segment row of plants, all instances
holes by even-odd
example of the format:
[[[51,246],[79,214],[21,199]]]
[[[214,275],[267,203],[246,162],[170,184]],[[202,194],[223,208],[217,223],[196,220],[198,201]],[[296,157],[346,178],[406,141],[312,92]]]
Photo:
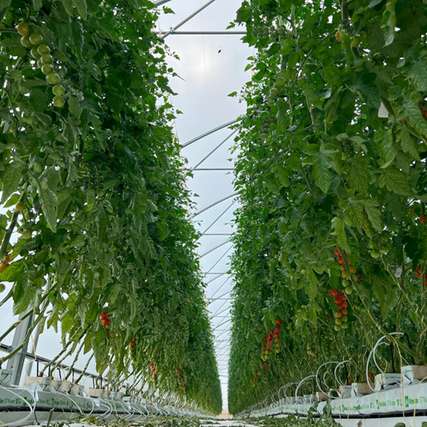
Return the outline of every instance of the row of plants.
[[[144,420],[140,420],[137,424],[135,421],[131,421],[117,418],[116,420],[111,421],[106,424],[110,427],[128,427],[137,425],[139,427],[201,427],[200,419],[192,417],[187,417],[159,416],[153,417],[147,416]],[[106,422],[105,419],[99,419],[95,417],[89,417],[89,418],[81,420],[80,421],[90,425],[97,426],[105,426]],[[59,426],[51,425],[54,427],[61,427]]]
[[[245,41],[257,52],[248,60],[251,78],[241,93],[248,110],[238,123],[239,136],[236,145],[238,156],[235,185],[240,195],[240,206],[236,213],[235,252],[232,263],[235,280],[229,390],[229,408],[234,414],[271,397],[285,384],[301,380],[327,361],[352,360],[340,373],[342,383],[365,382],[365,365],[369,351],[381,336],[398,331],[404,335],[378,350],[378,362],[386,372],[398,372],[401,364],[427,364],[427,346],[427,228],[426,213],[427,191],[427,5],[421,0],[312,0],[244,0],[237,14],[236,23],[246,25]],[[317,390],[312,382],[307,382],[305,393]],[[338,386],[330,374],[328,386]],[[273,337],[279,348],[271,352]],[[370,375],[378,373],[370,367]]]
[[[108,372],[111,383],[131,375],[143,378],[157,389],[169,391],[196,402],[202,407],[216,412],[221,410],[220,386],[198,261],[195,254],[197,235],[187,215],[190,202],[179,144],[171,126],[175,113],[168,99],[172,92],[167,79],[174,73],[165,62],[165,46],[154,31],[158,12],[149,0],[5,0],[0,2],[0,124],[1,128],[0,157],[1,212],[0,217],[0,305],[13,298],[15,314],[33,314],[33,329],[39,325],[60,329],[64,346],[60,359],[72,352],[93,351],[99,373]]]

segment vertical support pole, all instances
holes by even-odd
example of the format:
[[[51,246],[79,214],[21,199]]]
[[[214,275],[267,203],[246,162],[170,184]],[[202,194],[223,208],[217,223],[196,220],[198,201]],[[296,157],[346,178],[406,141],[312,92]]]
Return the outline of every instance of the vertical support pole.
[[[11,380],[12,384],[19,385],[21,379],[26,353],[27,353],[28,341],[18,353],[8,360],[7,365],[7,369],[12,369],[12,378]],[[23,344],[26,336],[30,328],[33,318],[32,314],[25,319],[16,327],[11,347],[11,352]],[[21,314],[21,319],[23,316]]]
[[[39,338],[44,326],[43,322],[41,322],[37,327],[36,331],[32,339],[32,347],[30,353],[34,356],[35,356]],[[32,368],[34,361],[31,359],[27,361],[26,372],[26,377],[30,376],[31,374]]]

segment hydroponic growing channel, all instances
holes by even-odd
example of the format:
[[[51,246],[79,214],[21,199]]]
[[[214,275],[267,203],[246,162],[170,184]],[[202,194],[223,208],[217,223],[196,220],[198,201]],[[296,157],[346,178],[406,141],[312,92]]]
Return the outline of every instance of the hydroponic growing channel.
[[[427,426],[427,4],[422,0],[187,0],[104,0],[0,0],[0,126],[0,425],[279,426]]]

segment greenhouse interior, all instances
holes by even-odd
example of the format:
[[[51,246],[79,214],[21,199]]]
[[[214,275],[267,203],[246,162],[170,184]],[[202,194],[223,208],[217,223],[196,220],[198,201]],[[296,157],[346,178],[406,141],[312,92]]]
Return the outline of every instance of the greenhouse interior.
[[[427,0],[0,0],[0,389],[0,426],[109,427],[427,427]]]

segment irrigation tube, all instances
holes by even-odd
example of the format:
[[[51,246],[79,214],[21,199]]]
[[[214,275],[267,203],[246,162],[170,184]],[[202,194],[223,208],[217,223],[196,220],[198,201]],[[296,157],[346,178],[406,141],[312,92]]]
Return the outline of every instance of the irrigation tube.
[[[375,391],[375,389],[371,386],[371,382],[369,378],[369,365],[371,358],[373,359],[378,370],[382,373],[383,373],[382,369],[380,368],[376,362],[375,355],[377,349],[384,339],[389,337],[392,336],[400,336],[405,335],[401,332],[392,332],[392,333],[385,335],[378,339],[378,340],[370,352],[366,363],[365,375],[366,377],[367,383],[371,391]]]
[[[350,359],[348,359],[338,363],[335,368],[334,370],[334,374],[335,380],[339,385],[339,386],[343,386],[344,385],[340,380],[337,375],[338,374],[338,370],[340,367],[345,365],[346,364],[350,364],[354,362]]]
[[[319,390],[324,393],[327,394],[330,392],[328,391],[325,392],[325,391],[322,387],[320,379],[319,380],[320,371],[322,368],[330,364],[338,364],[341,362],[337,361],[329,361],[320,365],[317,370],[315,376],[316,380],[316,384]],[[325,384],[327,385],[326,382]]]

